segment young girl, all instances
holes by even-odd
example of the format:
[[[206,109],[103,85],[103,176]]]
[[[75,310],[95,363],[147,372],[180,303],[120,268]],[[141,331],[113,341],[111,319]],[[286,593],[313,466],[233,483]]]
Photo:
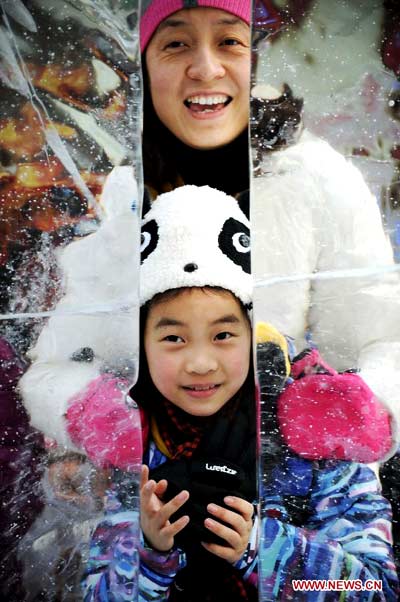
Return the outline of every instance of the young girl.
[[[248,315],[252,289],[249,258],[249,223],[234,199],[210,188],[186,186],[160,196],[145,216],[142,231],[141,301],[142,305],[142,352],[140,374],[132,394],[143,410],[144,454],[140,487],[142,540],[140,546],[139,599],[197,601],[273,600],[314,600],[315,595],[293,591],[292,578],[360,579],[362,585],[369,579],[382,579],[383,591],[340,593],[342,600],[396,600],[397,580],[392,560],[389,504],[381,497],[376,476],[368,466],[349,461],[347,453],[336,453],[345,446],[356,458],[362,448],[365,461],[377,459],[375,446],[367,440],[357,447],[359,426],[354,417],[351,433],[336,439],[335,450],[323,449],[323,441],[315,442],[316,461],[306,448],[305,459],[290,449],[292,432],[286,433],[283,419],[280,433],[271,432],[271,463],[263,478],[262,498],[261,550],[257,546],[258,521],[253,504],[257,498],[256,477],[256,409],[251,356],[251,327]],[[84,582],[86,601],[134,599],[136,541],[132,521],[126,477],[116,479],[108,497],[108,515],[93,535],[90,557]],[[287,375],[287,348],[282,335],[270,328],[259,343],[258,353],[271,406]],[[365,387],[363,403],[368,405],[371,430],[376,427],[375,440],[380,440],[379,452],[387,451],[387,416]],[[337,392],[335,411],[357,410],[353,394],[342,402]],[[70,416],[69,431],[79,445],[79,427]],[[318,600],[338,600],[338,592],[318,593]],[[293,405],[288,386],[282,414]],[[330,390],[337,390],[337,379],[333,374]],[[207,219],[212,209],[214,220]]]

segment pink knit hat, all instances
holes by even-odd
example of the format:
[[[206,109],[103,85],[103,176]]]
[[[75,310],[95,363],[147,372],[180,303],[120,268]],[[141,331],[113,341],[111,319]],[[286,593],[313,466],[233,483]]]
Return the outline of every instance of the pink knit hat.
[[[216,8],[231,13],[240,18],[248,24],[250,24],[251,10],[251,0],[157,0],[153,0],[145,10],[140,22],[140,38],[141,52],[143,52],[155,31],[161,22],[170,15],[185,8],[203,7]]]

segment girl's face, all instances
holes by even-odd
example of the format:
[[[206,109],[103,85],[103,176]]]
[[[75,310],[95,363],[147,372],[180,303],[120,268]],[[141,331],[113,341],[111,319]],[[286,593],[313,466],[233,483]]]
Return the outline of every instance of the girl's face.
[[[145,327],[144,344],[150,375],[155,386],[166,399],[189,414],[200,417],[211,416],[223,407],[238,391],[244,383],[248,375],[250,360],[251,332],[248,319],[243,313],[240,303],[231,293],[192,288],[184,290],[175,297],[161,301],[150,308]]]
[[[146,64],[150,82],[150,90],[154,108],[161,122],[181,141],[191,147],[205,150],[225,145],[235,139],[248,125],[249,111],[250,64],[250,28],[244,21],[227,12],[218,9],[199,7],[201,8],[179,10],[161,23],[150,42],[146,52]]]

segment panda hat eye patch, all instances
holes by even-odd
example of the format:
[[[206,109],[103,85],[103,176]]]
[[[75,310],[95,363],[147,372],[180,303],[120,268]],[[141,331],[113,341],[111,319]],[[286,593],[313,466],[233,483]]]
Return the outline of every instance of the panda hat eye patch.
[[[148,222],[142,226],[141,233],[141,245],[140,249],[141,257],[141,263],[143,263],[148,256],[154,251],[157,246],[159,237],[158,234],[158,227],[157,222],[153,219]]]
[[[249,275],[251,271],[250,252],[250,230],[245,224],[233,218],[229,218],[223,225],[218,240],[219,247],[224,254],[236,264],[240,266]]]

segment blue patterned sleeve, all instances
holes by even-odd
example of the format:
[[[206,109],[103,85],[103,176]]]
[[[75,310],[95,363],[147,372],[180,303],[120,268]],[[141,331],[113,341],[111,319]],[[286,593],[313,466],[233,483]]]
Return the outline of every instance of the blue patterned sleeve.
[[[88,559],[83,580],[83,602],[120,602],[132,599],[137,595],[138,583],[139,550],[137,529],[139,517],[137,511],[120,511],[105,517],[103,521],[99,523],[91,539]]]
[[[139,586],[139,602],[163,602],[168,600],[170,588],[175,579],[176,575],[186,564],[186,558],[183,552],[179,549],[175,549],[167,553],[158,552],[147,546],[143,543],[140,548],[140,563]]]
[[[158,552],[146,546],[140,531],[139,515],[138,511],[124,510],[111,490],[108,497],[105,518],[98,524],[91,538],[89,554],[82,583],[84,602],[128,602],[135,600],[142,602],[163,602],[167,600],[170,587],[178,571],[185,566],[185,556],[180,550],[175,549],[168,553]]]
[[[309,502],[301,528],[292,524],[285,510],[284,497],[276,494],[265,501],[264,516],[262,520],[259,560],[260,582],[260,599],[267,601],[292,600],[312,602],[335,602],[339,601],[358,602],[396,602],[398,598],[398,582],[392,552],[391,521],[391,509],[389,503],[381,496],[379,482],[369,466],[346,462],[325,462],[312,472]],[[358,589],[351,591],[294,591],[293,580],[301,580],[358,582]],[[382,591],[364,591],[370,579],[381,581]],[[307,480],[307,475],[303,473],[302,478]]]

